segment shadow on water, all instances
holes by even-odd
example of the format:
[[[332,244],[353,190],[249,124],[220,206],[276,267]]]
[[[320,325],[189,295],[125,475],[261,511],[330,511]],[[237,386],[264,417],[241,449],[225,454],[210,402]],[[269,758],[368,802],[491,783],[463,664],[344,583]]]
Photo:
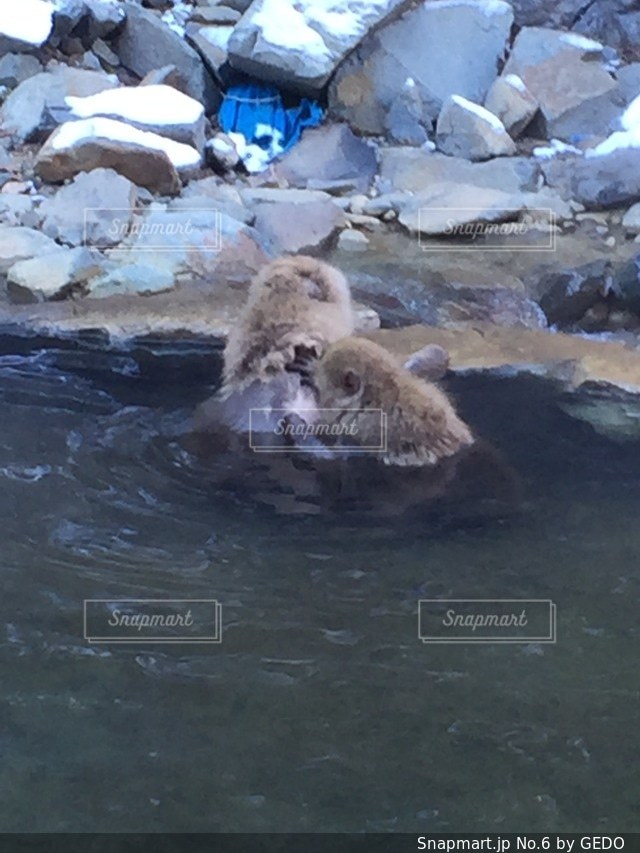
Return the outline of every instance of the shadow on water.
[[[0,737],[2,741],[0,828],[4,831],[638,831],[638,657],[640,454],[636,445],[615,446],[559,411],[543,385],[531,380],[458,379],[450,387],[468,421],[507,458],[522,478],[525,498],[514,517],[432,530],[426,524],[340,520],[327,515],[284,515],[255,508],[251,477],[232,494],[211,484],[181,439],[192,407],[208,395],[220,354],[203,347],[169,349],[141,345],[138,351],[107,355],[90,345],[40,349],[7,341],[0,354],[0,503],[3,521]],[[83,640],[82,603],[85,598],[163,598],[215,598],[222,603],[224,634],[221,646],[92,645]],[[558,609],[557,645],[423,645],[417,638],[418,600],[434,598],[552,598]]]

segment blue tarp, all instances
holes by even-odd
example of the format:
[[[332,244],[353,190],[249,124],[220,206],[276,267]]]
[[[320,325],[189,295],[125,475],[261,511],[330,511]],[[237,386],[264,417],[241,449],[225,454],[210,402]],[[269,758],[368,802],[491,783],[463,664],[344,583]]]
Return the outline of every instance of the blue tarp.
[[[307,98],[302,98],[297,106],[289,108],[284,107],[281,94],[276,87],[258,84],[245,84],[229,87],[219,111],[219,123],[222,130],[230,134],[241,134],[248,146],[257,146],[264,154],[261,158],[264,167],[271,160],[290,149],[299,139],[304,128],[316,126],[323,120],[324,112],[318,103]],[[242,150],[239,155],[244,159]]]

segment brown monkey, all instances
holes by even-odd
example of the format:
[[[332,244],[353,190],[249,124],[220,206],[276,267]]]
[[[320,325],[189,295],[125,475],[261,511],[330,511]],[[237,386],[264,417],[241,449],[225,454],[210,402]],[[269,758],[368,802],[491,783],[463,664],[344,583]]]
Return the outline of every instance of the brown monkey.
[[[313,419],[315,395],[309,381],[310,365],[320,357],[330,343],[353,332],[354,320],[349,286],[345,277],[335,268],[315,258],[299,256],[282,258],[269,264],[260,271],[251,284],[247,302],[227,341],[224,354],[223,384],[217,394],[198,408],[195,418],[196,430],[207,431],[224,425],[237,432],[270,432],[281,417],[287,413],[308,422]]]
[[[339,444],[357,446],[372,453],[388,465],[417,466],[432,466],[471,445],[474,440],[469,428],[458,416],[448,397],[436,386],[411,374],[384,348],[368,340],[349,337],[332,344],[317,364],[313,377],[320,409],[334,410],[321,413],[333,424],[341,425],[342,432]]]

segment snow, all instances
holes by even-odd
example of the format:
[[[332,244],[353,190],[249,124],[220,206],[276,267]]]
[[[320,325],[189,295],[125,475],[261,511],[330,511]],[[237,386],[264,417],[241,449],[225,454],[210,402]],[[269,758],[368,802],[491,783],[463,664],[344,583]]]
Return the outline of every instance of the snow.
[[[294,8],[290,0],[264,0],[260,11],[254,14],[252,18],[252,23],[261,29],[262,36],[269,43],[296,51],[303,50],[313,55],[329,59],[330,53],[320,34],[309,27],[303,13]]]
[[[617,150],[640,148],[640,95],[629,104],[621,119],[621,124],[624,130],[612,133],[607,139],[594,148],[589,150],[586,156],[591,157],[602,156],[613,152]]]
[[[169,9],[161,16],[161,20],[172,30],[182,38],[185,38],[186,27],[189,17],[192,12],[192,7],[182,2],[176,2],[171,9]]]
[[[453,95],[452,100],[458,105],[468,111],[473,113],[484,121],[490,124],[493,130],[497,132],[506,134],[506,130],[503,124],[498,117],[485,108],[459,95]]]
[[[640,96],[638,96],[630,103],[622,117],[621,122],[623,128],[628,131],[640,128]]]
[[[79,97],[69,96],[64,99],[74,115],[80,118],[88,118],[96,116],[111,116],[138,123],[158,126],[167,125],[188,125],[197,123],[204,113],[204,108],[199,102],[170,86],[162,85],[151,85],[140,87],[124,87],[107,90],[87,97]]]
[[[249,173],[258,173],[263,171],[268,167],[269,163],[283,151],[282,142],[282,134],[277,129],[265,124],[257,124],[255,131],[255,138],[267,137],[271,140],[269,145],[266,149],[256,144],[250,144],[242,133],[231,132],[227,135],[233,142],[240,158]]]
[[[203,38],[212,45],[222,50],[227,51],[229,39],[234,30],[234,26],[204,26],[199,29],[198,33],[199,37]]]
[[[520,92],[526,92],[527,90],[526,86],[523,81],[518,75],[514,74],[509,74],[504,77],[504,81],[509,85],[516,89]]]
[[[565,33],[561,35],[560,40],[565,43],[582,50],[593,52],[594,51],[603,51],[603,45],[596,41],[574,33]]]
[[[558,139],[553,138],[548,146],[533,148],[533,156],[539,159],[550,159],[559,154],[572,154],[581,155],[583,152],[579,149]]]
[[[191,146],[176,142],[154,133],[140,130],[122,122],[107,118],[95,117],[65,123],[59,127],[50,140],[52,147],[56,150],[70,148],[84,141],[92,139],[99,139],[136,145],[144,148],[164,152],[176,168],[180,169],[198,166],[200,162],[200,154]]]
[[[47,40],[52,28],[52,17],[55,7],[49,2],[42,0],[0,0],[0,34],[36,46],[40,46]]]

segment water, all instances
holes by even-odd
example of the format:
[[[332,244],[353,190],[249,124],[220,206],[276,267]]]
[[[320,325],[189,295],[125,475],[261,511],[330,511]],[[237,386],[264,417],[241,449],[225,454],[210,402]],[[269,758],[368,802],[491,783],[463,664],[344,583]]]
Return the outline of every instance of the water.
[[[611,444],[556,410],[542,385],[523,381],[464,380],[453,387],[466,417],[504,452],[522,476],[526,496],[521,512],[509,519],[435,530],[419,525],[277,515],[252,505],[250,482],[239,482],[235,495],[220,495],[178,439],[192,405],[207,395],[208,360],[196,352],[152,370],[153,357],[102,356],[88,348],[12,353],[10,344],[0,359],[0,510],[2,521],[0,652],[0,831],[405,831],[639,831],[639,741],[637,714],[640,686],[638,651],[640,456],[636,447]],[[223,605],[224,639],[220,646],[90,646],[82,637],[83,598],[217,598]],[[552,598],[558,607],[557,645],[422,645],[417,638],[418,599],[438,596],[456,598]]]

